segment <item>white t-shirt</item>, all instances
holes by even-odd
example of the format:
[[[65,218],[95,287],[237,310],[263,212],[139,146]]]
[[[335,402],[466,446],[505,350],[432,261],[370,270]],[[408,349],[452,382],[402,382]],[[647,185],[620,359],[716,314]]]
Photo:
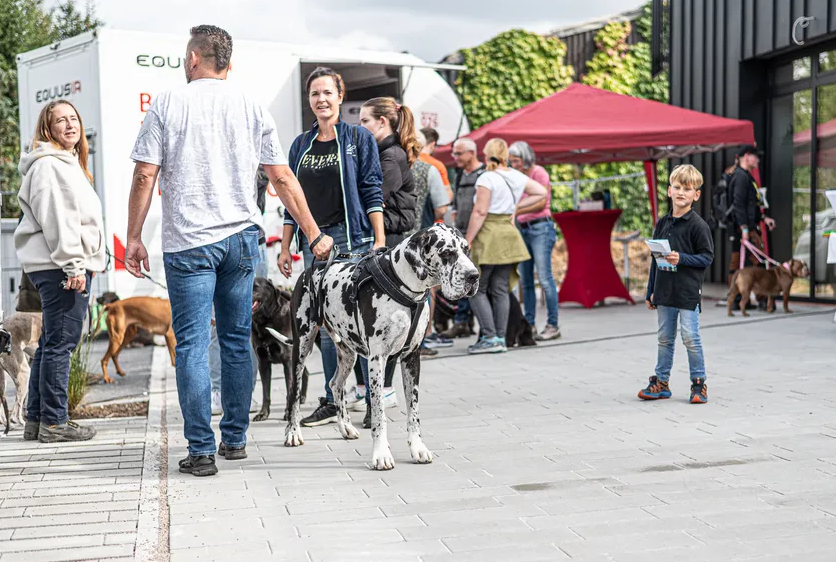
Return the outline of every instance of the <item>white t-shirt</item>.
[[[476,187],[484,187],[492,191],[488,214],[512,214],[524,191],[528,176],[514,169],[503,170],[487,171],[480,175],[476,181]],[[474,194],[474,203],[476,196]]]
[[[255,176],[259,164],[284,165],[287,161],[279,142],[274,120],[265,108],[234,89],[225,80],[199,79],[181,87],[159,94],[146,115],[131,155],[132,160],[161,166],[159,179],[162,196],[162,248],[164,252],[178,252],[218,242],[254,224],[263,230],[262,215],[257,205]]]

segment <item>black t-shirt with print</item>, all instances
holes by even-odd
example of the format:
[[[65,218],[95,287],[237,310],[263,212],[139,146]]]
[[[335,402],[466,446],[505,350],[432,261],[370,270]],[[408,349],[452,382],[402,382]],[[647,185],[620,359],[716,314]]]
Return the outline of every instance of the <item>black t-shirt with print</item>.
[[[302,158],[298,170],[298,179],[305,195],[310,211],[318,226],[322,227],[344,222],[345,217],[341,183],[341,170],[340,166],[337,140],[323,142],[315,140],[311,148]]]

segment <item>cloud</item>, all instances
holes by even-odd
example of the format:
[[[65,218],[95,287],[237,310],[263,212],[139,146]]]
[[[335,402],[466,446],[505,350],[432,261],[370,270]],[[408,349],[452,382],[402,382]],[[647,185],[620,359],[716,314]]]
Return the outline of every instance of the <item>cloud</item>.
[[[227,0],[150,0],[129,4],[121,0],[95,0],[97,14],[110,28],[137,30],[187,35],[189,27],[210,22],[228,30],[234,38],[308,44],[343,45],[347,47],[411,52],[431,62],[462,48],[475,46],[508,29],[519,27],[542,33],[558,27],[609,15],[638,7],[642,0],[556,0],[474,1],[425,0],[420,3],[394,3],[390,0],[321,0],[316,3],[302,0],[238,0],[234,5]]]

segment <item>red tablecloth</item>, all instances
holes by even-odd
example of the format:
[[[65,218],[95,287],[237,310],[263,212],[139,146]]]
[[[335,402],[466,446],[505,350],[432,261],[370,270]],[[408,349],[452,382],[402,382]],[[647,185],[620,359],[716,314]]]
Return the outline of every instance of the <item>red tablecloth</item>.
[[[613,263],[611,253],[611,231],[622,211],[617,210],[554,213],[553,217],[560,228],[566,243],[568,258],[567,271],[559,292],[559,302],[577,302],[588,308],[608,297],[616,297],[623,298],[634,304]]]

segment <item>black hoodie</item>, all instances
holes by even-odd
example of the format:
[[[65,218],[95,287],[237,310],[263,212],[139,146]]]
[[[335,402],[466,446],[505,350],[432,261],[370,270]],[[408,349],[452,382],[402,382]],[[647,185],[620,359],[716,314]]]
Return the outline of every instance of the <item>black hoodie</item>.
[[[405,234],[414,228],[417,202],[414,185],[414,177],[410,170],[406,153],[400,145],[396,135],[389,135],[378,144],[380,163],[383,176],[384,226],[386,234]]]

